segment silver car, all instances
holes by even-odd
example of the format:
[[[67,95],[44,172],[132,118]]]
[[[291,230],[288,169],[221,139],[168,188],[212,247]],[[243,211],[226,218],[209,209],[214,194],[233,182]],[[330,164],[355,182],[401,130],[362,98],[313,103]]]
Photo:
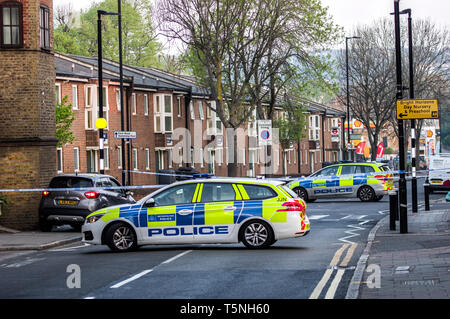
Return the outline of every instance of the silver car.
[[[115,205],[127,204],[136,202],[132,196],[132,193],[126,191],[122,188],[118,189],[113,188],[122,186],[114,177],[108,175],[98,174],[67,174],[55,176],[51,181],[47,190],[43,191],[39,209],[39,226],[41,230],[46,232],[51,231],[53,225],[69,224],[77,230],[81,230],[81,227],[84,222],[87,215],[99,209]],[[113,189],[103,189],[104,187],[108,187]]]

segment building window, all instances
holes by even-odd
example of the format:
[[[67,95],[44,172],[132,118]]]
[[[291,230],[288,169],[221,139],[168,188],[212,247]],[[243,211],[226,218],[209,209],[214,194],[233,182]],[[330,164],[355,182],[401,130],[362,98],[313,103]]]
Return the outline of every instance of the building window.
[[[149,148],[145,148],[145,166],[146,170],[149,170],[150,168],[150,152]]]
[[[121,111],[121,98],[120,89],[116,89],[116,102],[117,110],[120,111]]]
[[[58,173],[62,173],[63,171],[63,157],[62,148],[57,148],[57,171]]]
[[[172,132],[172,114],[173,116],[172,107],[172,96],[170,95],[165,95],[164,98],[165,105],[164,106],[164,131],[167,132]]]
[[[15,48],[24,46],[23,45],[22,14],[22,4],[18,2],[7,2],[3,3],[0,3],[0,24],[1,28],[0,33],[0,46],[3,48]]]
[[[79,171],[79,149],[80,148],[76,147],[74,149],[74,170],[75,172]]]
[[[193,106],[193,102],[191,100],[190,104],[189,109],[190,107],[190,112],[191,120],[195,120],[195,115]]]
[[[74,110],[78,110],[78,86],[76,85],[72,85],[72,109]]]
[[[181,117],[182,115],[181,99],[181,97],[177,97],[177,103],[178,117]]]
[[[108,147],[104,147],[104,169],[107,170],[109,169],[109,149]]]
[[[144,94],[144,115],[147,116],[148,116],[148,95],[146,94]]]
[[[154,120],[155,132],[172,132],[173,126],[173,116],[172,95],[155,95],[154,112]],[[165,105],[160,105],[162,101]]]
[[[200,101],[198,102],[199,116],[201,120],[204,120],[204,115],[202,101]]]
[[[50,49],[50,41],[49,12],[49,8],[45,6],[41,6],[40,9],[40,44],[41,48],[48,49]]]
[[[133,151],[133,168],[134,170],[138,170],[138,150],[137,148],[133,148],[132,153]]]
[[[120,169],[122,168],[122,148],[121,146],[117,146],[118,152],[117,151],[118,156],[117,161],[119,170]]]
[[[134,93],[132,93],[132,114],[135,115],[137,114],[136,103],[136,94]]]

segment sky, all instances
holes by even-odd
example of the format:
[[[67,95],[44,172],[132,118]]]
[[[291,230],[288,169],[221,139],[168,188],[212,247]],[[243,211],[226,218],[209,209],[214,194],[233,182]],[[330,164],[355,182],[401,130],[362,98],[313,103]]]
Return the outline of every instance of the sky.
[[[335,23],[343,27],[347,36],[351,36],[351,34],[358,24],[371,24],[372,22],[384,17],[389,17],[390,13],[394,11],[394,0],[321,0],[323,5],[329,8],[327,12],[332,16]],[[450,0],[400,0],[400,10],[409,8],[412,9],[412,18],[430,18],[439,26],[447,26],[450,30],[450,20],[449,16],[450,10]],[[76,10],[88,8],[93,2],[100,2],[100,0],[53,0],[55,7],[67,3],[72,3],[72,7]]]

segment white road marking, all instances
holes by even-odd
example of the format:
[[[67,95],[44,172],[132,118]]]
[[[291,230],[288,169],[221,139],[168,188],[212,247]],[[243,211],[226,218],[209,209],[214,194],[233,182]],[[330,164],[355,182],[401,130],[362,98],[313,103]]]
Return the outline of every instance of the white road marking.
[[[338,269],[336,274],[325,296],[325,299],[333,299],[336,292],[338,286],[340,282],[345,271],[345,269]]]
[[[86,243],[85,243],[82,245],[69,247],[63,248],[50,249],[49,251],[54,252],[67,251],[71,251],[82,248],[89,246],[91,246],[90,244]]]
[[[140,278],[141,277],[153,271],[153,267],[152,269],[145,270],[129,278],[114,285],[109,288],[118,288],[130,282]]]
[[[311,220],[317,220],[330,216],[328,215],[308,215],[308,219]]]
[[[7,268],[17,268],[25,266],[33,263],[38,261],[45,260],[45,258],[31,258],[27,257],[25,260],[17,262],[18,263],[8,264],[2,264],[2,267]]]
[[[309,297],[309,299],[318,299],[323,289],[330,278],[333,272],[334,268],[329,268],[325,270],[325,272],[323,276]],[[344,244],[337,250],[330,263],[330,266],[332,267],[337,265],[343,252],[351,245],[348,244]]]
[[[151,272],[156,268],[164,264],[167,264],[191,252],[192,252],[192,250],[188,250],[181,253],[162,262],[158,265],[150,269],[145,270],[137,274],[110,287],[111,288],[117,288],[122,287],[122,286],[140,278],[145,275]]]

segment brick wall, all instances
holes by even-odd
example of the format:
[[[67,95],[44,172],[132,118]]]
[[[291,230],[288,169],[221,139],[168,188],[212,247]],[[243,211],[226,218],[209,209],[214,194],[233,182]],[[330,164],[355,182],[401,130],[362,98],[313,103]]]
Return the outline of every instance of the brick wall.
[[[46,0],[23,0],[23,33],[24,47],[17,49],[0,49],[0,147],[0,188],[38,188],[47,186],[50,179],[56,172],[55,101],[54,94],[55,70],[52,52],[40,50],[39,25],[39,8],[41,4],[46,5],[52,14],[52,0]],[[12,203],[4,209],[0,219],[0,224],[9,227],[19,229],[33,229],[37,227],[39,201],[41,196],[40,192],[21,192],[19,193],[5,193]]]

